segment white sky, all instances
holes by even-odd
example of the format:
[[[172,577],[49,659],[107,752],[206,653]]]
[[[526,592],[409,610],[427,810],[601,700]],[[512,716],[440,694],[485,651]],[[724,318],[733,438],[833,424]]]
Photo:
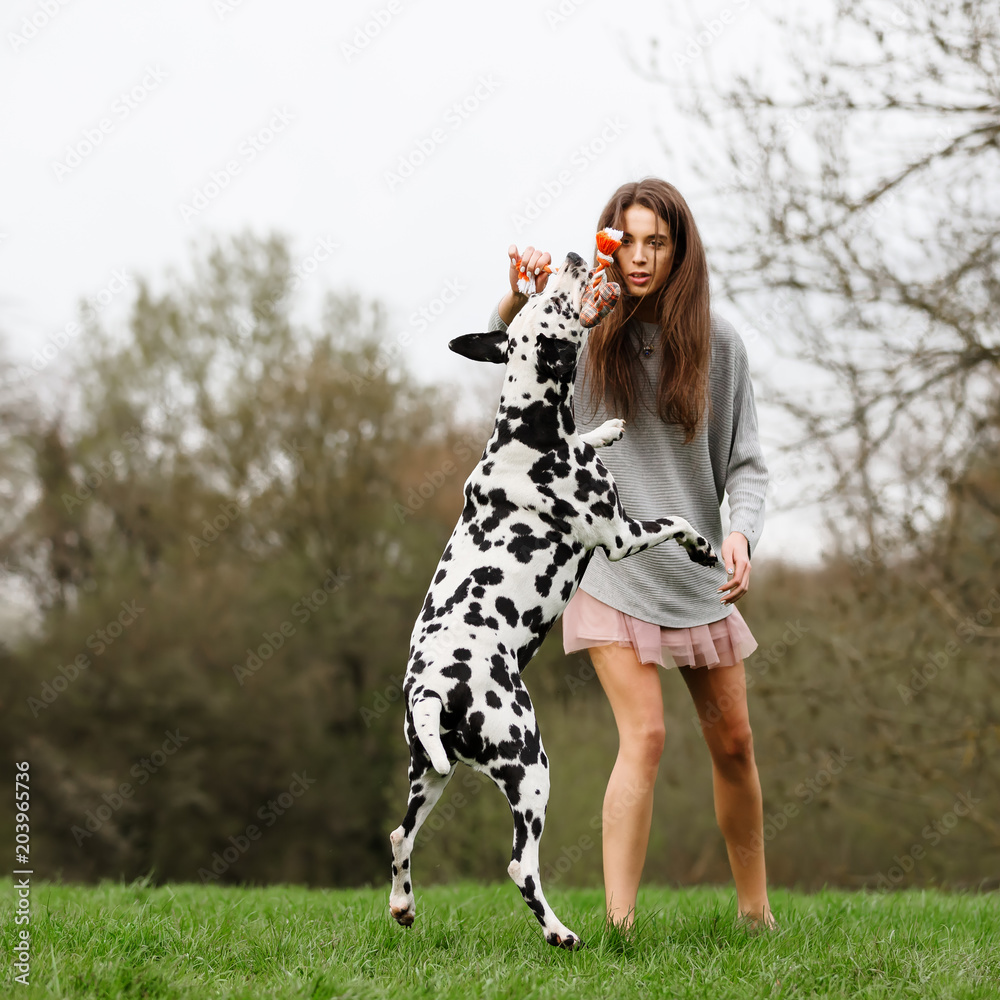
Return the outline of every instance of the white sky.
[[[653,36],[666,65],[713,19],[722,32],[695,59],[722,79],[783,63],[783,51],[769,42],[769,11],[789,9],[777,0],[690,3],[636,0],[626,6],[574,0],[482,4],[449,0],[376,0],[372,3],[257,0],[179,0],[151,5],[111,0],[36,0],[5,4],[0,20],[1,138],[6,194],[0,213],[0,329],[11,357],[27,360],[76,318],[79,299],[108,291],[111,317],[128,303],[120,275],[143,275],[158,284],[171,267],[183,270],[209,234],[280,231],[291,237],[296,259],[305,259],[325,239],[341,245],[302,286],[308,303],[335,285],[382,298],[395,318],[390,341],[408,331],[403,359],[421,377],[489,387],[483,409],[495,410],[497,381],[446,350],[451,337],[482,328],[505,287],[508,243],[540,245],[560,260],[571,249],[590,256],[598,211],[619,183],[652,173],[672,181],[688,199],[697,220],[708,214],[705,186],[682,169],[688,127],[662,86],[644,81],[629,67],[628,54],[645,64]],[[816,512],[771,517],[756,554],[815,559],[822,548]],[[764,443],[781,439],[781,415],[759,406]],[[760,338],[748,347],[754,372],[774,362]],[[441,312],[422,333],[410,321],[421,307]],[[212,195],[211,181],[228,172],[227,184],[193,212],[195,194]],[[781,494],[788,482],[773,453],[767,455]],[[419,158],[421,147],[430,152],[402,179],[387,176]],[[562,173],[569,182],[546,204],[545,191]],[[739,236],[702,229],[710,255],[713,242]],[[737,324],[736,312],[717,299],[713,307]],[[533,203],[536,217],[526,226],[521,218]],[[434,305],[447,287],[452,303]],[[86,139],[101,139],[88,154]]]

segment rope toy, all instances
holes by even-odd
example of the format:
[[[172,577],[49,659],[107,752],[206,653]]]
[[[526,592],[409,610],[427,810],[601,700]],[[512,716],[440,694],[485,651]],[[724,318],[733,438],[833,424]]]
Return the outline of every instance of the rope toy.
[[[596,236],[598,264],[590,283],[583,296],[580,315],[582,325],[586,328],[594,327],[616,305],[621,293],[620,286],[616,283],[607,281],[605,271],[607,266],[613,263],[613,254],[621,245],[624,232],[610,227],[601,230]],[[521,294],[528,295],[538,290],[535,286],[536,274],[528,275],[521,258],[517,259],[516,265],[519,276],[516,284]],[[537,270],[550,274],[557,273],[558,269],[547,265]]]
[[[516,263],[519,275],[517,282],[517,287],[520,293],[524,295],[529,295],[537,291],[535,284],[536,275],[528,275],[520,257],[519,257]],[[557,273],[558,269],[547,265],[537,270],[550,274]]]
[[[618,283],[608,281],[605,272],[607,266],[613,263],[613,254],[621,245],[623,238],[623,231],[606,227],[596,234],[598,266],[595,270],[590,284],[584,293],[580,313],[581,323],[586,329],[594,326],[613,309],[621,294],[621,289]]]

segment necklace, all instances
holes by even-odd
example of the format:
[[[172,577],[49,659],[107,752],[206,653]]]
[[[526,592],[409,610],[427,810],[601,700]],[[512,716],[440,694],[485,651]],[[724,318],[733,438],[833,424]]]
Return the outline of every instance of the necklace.
[[[651,339],[647,343],[647,336],[645,330],[641,326],[638,330],[638,335],[641,346],[641,352],[643,357],[648,357],[653,353],[654,345],[657,335],[657,330],[652,331],[649,335]]]

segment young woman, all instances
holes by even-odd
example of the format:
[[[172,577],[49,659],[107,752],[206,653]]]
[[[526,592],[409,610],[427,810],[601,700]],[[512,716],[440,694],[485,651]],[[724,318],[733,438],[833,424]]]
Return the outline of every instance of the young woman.
[[[625,232],[623,241],[606,273],[624,292],[614,310],[591,331],[580,358],[575,387],[575,418],[581,434],[613,416],[626,418],[624,439],[601,451],[601,458],[616,480],[622,504],[631,517],[651,518],[676,514],[689,520],[712,544],[723,563],[713,571],[691,563],[679,546],[661,545],[613,564],[597,548],[577,591],[562,615],[565,652],[587,648],[612,709],[621,745],[603,803],[603,856],[608,920],[631,927],[651,827],[653,790],[665,737],[660,667],[679,669],[693,699],[712,760],[715,811],[737,887],[738,918],[753,927],[776,927],[768,902],[763,847],[763,808],[747,706],[744,658],[758,646],[735,604],[749,590],[751,552],[763,527],[767,471],[758,441],[756,413],[745,346],[730,323],[710,311],[708,270],[702,243],[688,205],[675,187],[657,178],[621,185],[602,211],[595,231],[610,226]],[[520,253],[510,246],[509,291],[494,310],[488,329],[505,329],[527,299],[517,291],[519,255],[541,291],[551,256],[530,246]],[[724,538],[720,510],[724,492],[730,497],[730,530]]]

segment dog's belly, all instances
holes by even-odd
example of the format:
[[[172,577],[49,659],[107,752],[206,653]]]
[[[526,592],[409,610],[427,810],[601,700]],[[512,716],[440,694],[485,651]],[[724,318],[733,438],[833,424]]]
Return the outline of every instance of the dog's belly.
[[[484,532],[482,521],[459,521],[442,556],[411,636],[410,667],[419,653],[425,668],[433,666],[439,669],[454,661],[456,648],[512,658],[522,670],[572,597],[592,555],[578,539],[558,533],[535,512],[519,510],[503,520],[504,531]]]

